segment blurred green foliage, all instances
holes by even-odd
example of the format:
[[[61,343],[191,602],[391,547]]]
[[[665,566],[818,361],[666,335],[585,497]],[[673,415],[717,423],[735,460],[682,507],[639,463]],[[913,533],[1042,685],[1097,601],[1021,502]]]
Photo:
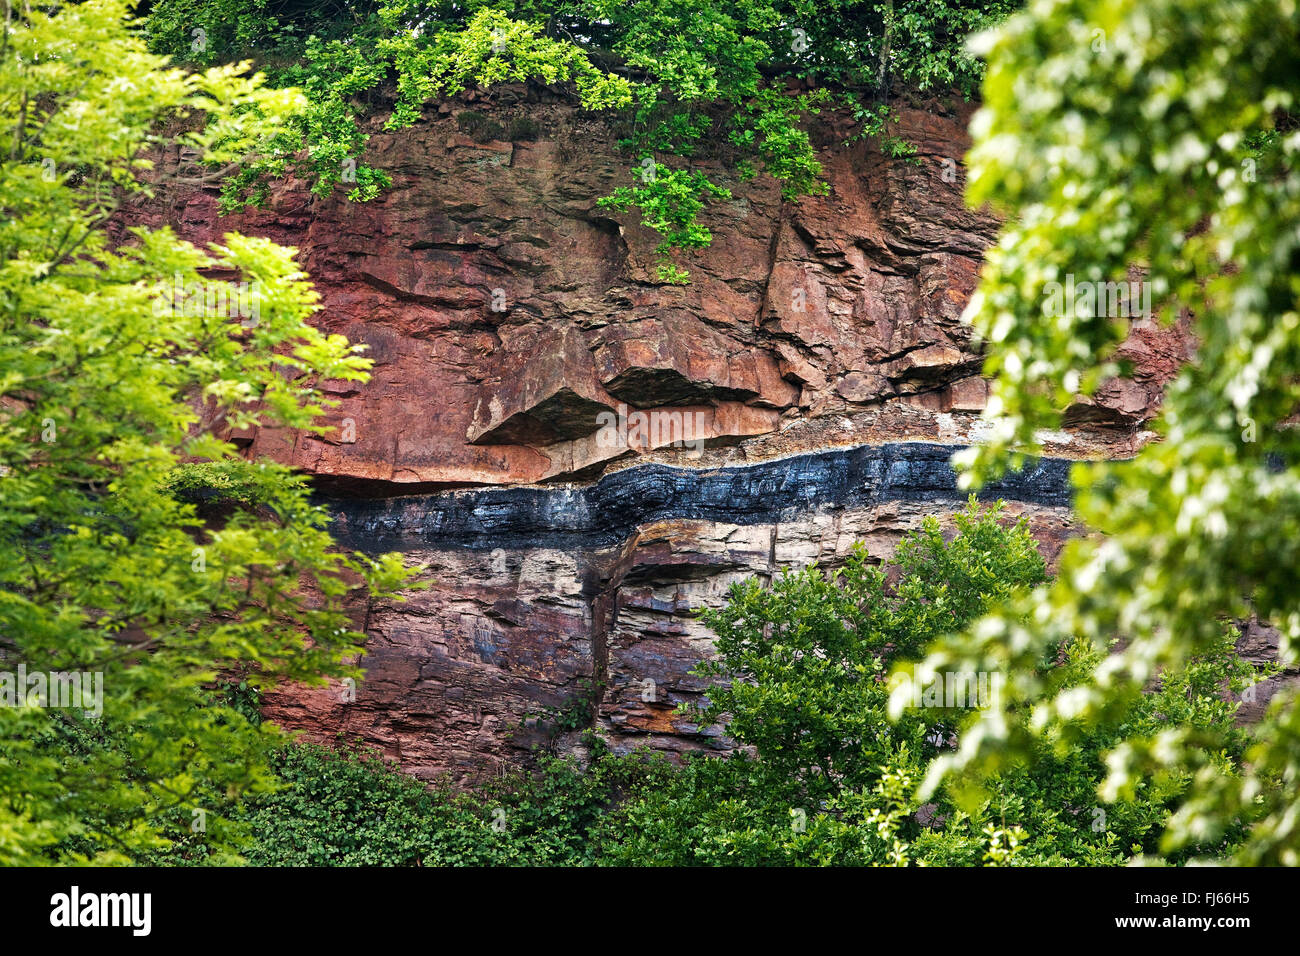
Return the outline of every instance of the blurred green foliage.
[[[1076,509],[1084,525],[1100,533],[1068,543],[1055,581],[934,651],[931,667],[1001,670],[1013,676],[1003,703],[1008,714],[1032,711],[1031,721],[984,722],[964,734],[960,755],[935,769],[995,774],[1006,761],[1069,748],[1103,725],[1123,726],[1151,682],[1218,647],[1226,624],[1257,618],[1277,628],[1282,666],[1295,668],[1300,625],[1300,349],[1300,102],[1300,10],[1293,0],[1058,0],[1036,3],[987,37],[988,71],[968,162],[970,202],[991,203],[1009,217],[1002,236],[991,250],[968,314],[988,347],[987,372],[994,378],[988,442],[961,457],[981,481],[1037,452],[1041,433],[1060,426],[1063,409],[1122,369],[1119,350],[1132,324],[1098,299],[1052,309],[1048,283],[1143,281],[1152,291],[1152,325],[1179,322],[1196,355],[1165,387],[1155,438],[1129,460],[1076,466]],[[1258,819],[1235,859],[1242,863],[1300,865],[1300,712],[1293,689],[1274,695],[1239,774],[1223,774],[1217,735],[1208,728],[1129,726],[1108,759],[1107,793],[1126,794],[1165,774],[1195,779],[1161,844],[1166,853],[1215,842],[1243,819]],[[1105,650],[1118,638],[1124,642],[1073,686],[1054,689],[1033,664],[1049,648],[1071,639]]]

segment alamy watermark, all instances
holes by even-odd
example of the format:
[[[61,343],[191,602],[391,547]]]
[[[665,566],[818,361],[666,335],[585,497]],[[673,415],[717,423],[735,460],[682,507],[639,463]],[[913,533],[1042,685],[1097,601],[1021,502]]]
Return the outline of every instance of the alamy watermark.
[[[937,673],[930,681],[910,679],[904,674],[895,675],[894,690],[906,680],[910,682],[910,699],[907,705],[912,708],[971,708],[983,710],[995,707],[999,704],[1005,683],[1005,675],[999,672],[950,671]]]
[[[181,273],[175,273],[171,283],[161,282],[157,284],[153,308],[154,316],[221,317],[242,319],[241,325],[247,329],[257,326],[260,320],[260,298],[255,287],[247,281],[233,282],[192,282],[187,284]]]
[[[1122,282],[1076,281],[1074,274],[1067,274],[1064,283],[1053,280],[1044,285],[1043,315],[1048,317],[1059,318],[1069,315],[1082,317],[1095,315],[1116,318],[1120,317],[1150,319],[1152,314],[1151,285],[1143,281]]]
[[[51,911],[49,919],[50,925],[57,928],[109,928],[116,927],[129,928],[136,937],[148,936],[151,931],[152,894],[147,892],[98,893],[81,891],[79,885],[73,885],[67,893],[55,893],[50,899]]]
[[[620,403],[616,411],[601,412],[595,417],[600,428],[596,435],[596,445],[601,448],[654,448],[673,446],[702,450],[705,442],[708,412],[701,410],[667,409],[629,412],[625,404]]]
[[[103,673],[82,671],[28,672],[25,663],[20,663],[15,671],[0,671],[0,707],[30,707],[64,709],[81,709],[86,717],[98,718],[103,713]]]

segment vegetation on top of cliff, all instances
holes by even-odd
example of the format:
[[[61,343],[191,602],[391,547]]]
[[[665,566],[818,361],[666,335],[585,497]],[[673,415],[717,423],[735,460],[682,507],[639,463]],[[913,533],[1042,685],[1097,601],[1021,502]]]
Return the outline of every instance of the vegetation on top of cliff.
[[[659,279],[679,283],[687,275],[671,258],[676,251],[705,247],[712,236],[697,218],[710,199],[729,198],[729,191],[692,166],[697,157],[722,150],[741,180],[762,172],[780,181],[785,199],[826,193],[820,167],[803,118],[828,105],[849,106],[865,134],[877,135],[893,155],[905,155],[908,147],[890,133],[894,87],[971,94],[983,68],[964,48],[966,37],[1018,7],[1019,0],[716,0],[480,0],[466,4],[434,0],[349,0],[324,7],[306,3],[267,4],[264,0],[156,0],[143,26],[154,50],[200,65],[256,57],[275,83],[302,89],[306,102],[289,127],[264,140],[226,179],[222,199],[227,208],[265,200],[271,183],[292,169],[307,174],[321,196],[343,184],[352,200],[367,201],[392,183],[386,172],[361,162],[367,139],[359,121],[375,107],[379,88],[393,83],[397,96],[383,128],[398,130],[418,121],[425,103],[477,87],[524,81],[571,84],[585,109],[609,113],[631,160],[631,180],[606,199],[614,209],[639,208],[645,224],[661,233]]]
[[[178,240],[169,229],[131,228],[123,244],[109,237],[105,224],[118,206],[146,189],[136,178],[161,125],[194,110],[207,113],[209,124],[183,141],[220,163],[242,154],[252,140],[280,129],[300,104],[295,96],[222,66],[198,73],[169,69],[127,25],[125,0],[92,0],[52,8],[5,3],[0,48],[0,378],[0,863],[47,861],[49,846],[60,861],[126,862],[201,830],[211,854],[228,857],[238,838],[214,810],[230,795],[268,785],[268,748],[279,736],[211,698],[206,688],[222,669],[249,667],[256,682],[348,676],[363,635],[352,630],[341,600],[360,580],[386,594],[405,580],[398,555],[373,560],[338,553],[302,482],[281,465],[251,465],[199,423],[198,406],[235,429],[271,424],[311,430],[328,399],[316,386],[324,379],[363,380],[369,363],[340,336],[325,335],[306,321],[317,299],[286,248],[233,233],[206,251]],[[263,507],[234,514],[219,530],[205,526],[174,482],[181,460],[204,458]],[[239,285],[207,277],[212,272],[239,277]],[[301,585],[314,582],[320,597],[309,600]]]

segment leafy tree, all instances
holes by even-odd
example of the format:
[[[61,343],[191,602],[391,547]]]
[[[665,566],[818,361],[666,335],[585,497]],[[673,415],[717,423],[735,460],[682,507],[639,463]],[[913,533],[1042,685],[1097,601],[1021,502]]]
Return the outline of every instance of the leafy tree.
[[[207,125],[181,139],[217,165],[241,160],[251,142],[280,130],[302,104],[295,93],[269,88],[229,66],[194,74],[168,68],[129,27],[126,0],[49,6],[4,4],[5,29],[0,36],[0,210],[0,671],[0,830],[0,862],[133,861],[181,840],[205,846],[213,859],[229,860],[238,836],[213,810],[223,798],[269,785],[265,748],[277,736],[209,692],[219,672],[245,668],[254,686],[282,679],[309,681],[348,675],[361,638],[342,611],[342,597],[359,584],[386,595],[404,579],[398,555],[372,560],[339,554],[327,533],[327,515],[309,502],[305,481],[279,465],[242,462],[203,422],[312,429],[326,401],[317,386],[325,379],[363,379],[368,363],[340,336],[326,336],[305,321],[317,299],[286,248],[233,233],[205,252],[179,240],[167,229],[132,228],[124,245],[111,242],[105,224],[117,208],[148,188],[139,178],[163,125],[202,110]],[[198,458],[232,483],[241,506],[212,526],[199,519],[181,463]],[[76,698],[16,678],[19,673],[101,675],[100,693]]]
[[[989,706],[980,713],[997,716],[996,693],[981,701],[947,699],[947,673],[925,674],[921,704],[891,726],[887,713],[889,667],[915,660],[931,643],[1044,580],[1043,563],[1023,522],[1006,528],[993,510],[982,512],[972,503],[948,541],[933,518],[900,544],[893,573],[870,565],[859,549],[841,570],[829,576],[815,568],[781,576],[768,587],[753,579],[734,585],[725,607],[706,616],[718,635],[719,659],[701,665],[701,673],[727,682],[711,691],[703,719],[721,721],[743,750],[727,759],[695,758],[677,773],[632,782],[630,796],[601,826],[607,862],[676,865],[925,865],[1117,865],[1137,854],[1156,852],[1173,804],[1187,791],[1187,775],[1167,773],[1145,782],[1126,800],[1104,806],[1096,792],[1107,771],[1102,757],[1116,740],[1132,732],[1186,731],[1215,738],[1220,748],[1205,754],[1223,775],[1236,775],[1244,740],[1232,724],[1237,705],[1222,694],[1227,683],[1239,689],[1254,676],[1225,637],[1138,702],[1122,724],[1101,724],[1064,747],[1042,746],[1028,759],[1008,764],[975,799],[943,786],[923,800],[916,790],[930,767],[953,747],[954,732],[978,702]],[[1076,688],[1100,659],[1091,644],[1075,642],[1054,648],[1035,664],[1036,675],[1050,688]],[[1244,823],[1219,836],[1221,852],[1241,838]]]
[[[969,314],[989,346],[994,439],[964,458],[983,481],[1035,450],[1037,431],[1058,425],[1063,407],[1123,368],[1115,357],[1131,323],[1105,299],[1078,297],[1070,307],[1050,307],[1052,283],[1121,282],[1139,273],[1166,321],[1185,315],[1197,342],[1197,356],[1167,388],[1155,440],[1128,462],[1079,465],[1074,476],[1078,514],[1103,536],[1075,540],[1063,551],[1058,578],[934,652],[928,667],[1004,670],[1013,676],[1002,704],[1008,713],[1031,707],[1031,720],[983,721],[963,732],[960,755],[936,767],[930,783],[959,766],[987,774],[1050,743],[1064,750],[1103,724],[1122,724],[1148,688],[1218,644],[1226,622],[1257,616],[1279,628],[1281,661],[1294,667],[1300,626],[1300,432],[1293,426],[1300,395],[1300,165],[1300,135],[1294,119],[1300,62],[1300,13],[1290,0],[1043,0],[981,41],[989,68],[970,161],[969,200],[994,203],[1011,218],[988,260]],[[1165,852],[1216,840],[1241,820],[1260,817],[1235,857],[1238,862],[1300,864],[1300,708],[1289,691],[1275,696],[1239,774],[1224,774],[1216,758],[1222,728],[1133,726],[1115,742],[1104,791],[1110,796],[1131,793],[1157,772],[1195,778],[1161,844]],[[1118,638],[1123,646],[1097,656],[1084,681],[1058,691],[1034,665],[1051,646],[1079,639],[1104,652]]]
[[[701,719],[710,724],[725,716],[728,733],[753,748],[776,773],[802,782],[811,800],[819,800],[848,786],[874,785],[883,765],[904,745],[917,755],[935,749],[925,738],[943,736],[955,710],[939,707],[891,726],[886,716],[888,667],[894,661],[914,660],[933,639],[961,627],[1016,589],[1044,581],[1044,563],[1023,521],[1008,529],[973,503],[957,517],[958,535],[948,544],[937,520],[929,517],[918,531],[903,540],[895,557],[898,583],[889,586],[887,569],[875,564],[861,544],[854,548],[843,567],[828,575],[816,567],[781,574],[768,588],[756,577],[734,584],[724,608],[703,615],[717,636],[718,660],[700,664],[699,674],[719,682]],[[972,707],[979,687],[975,684],[968,695]],[[985,693],[993,691],[986,677]]]

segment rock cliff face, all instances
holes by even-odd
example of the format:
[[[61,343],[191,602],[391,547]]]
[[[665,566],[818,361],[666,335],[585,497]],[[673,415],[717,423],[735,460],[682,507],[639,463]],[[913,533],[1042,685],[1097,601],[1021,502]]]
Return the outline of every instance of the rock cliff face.
[[[357,620],[370,636],[366,678],[351,701],[338,690],[276,693],[267,704],[271,718],[316,734],[362,736],[423,777],[446,772],[465,782],[555,736],[554,722],[528,718],[550,707],[601,730],[616,747],[650,746],[670,751],[723,745],[674,711],[704,689],[688,672],[712,645],[691,609],[719,603],[730,581],[818,561],[831,567],[860,539],[881,559],[927,513],[946,517],[962,505],[947,458],[955,446],[977,440],[987,390],[969,331],[958,321],[997,223],[961,203],[968,106],[936,103],[903,111],[900,135],[919,145],[915,162],[887,159],[867,143],[845,146],[846,120],[828,114],[816,130],[830,195],[787,204],[772,181],[728,182],[719,163],[700,161],[736,198],[707,209],[713,245],[684,259],[689,286],[654,282],[656,234],[596,203],[630,175],[608,128],[549,91],[506,88],[491,99],[444,106],[407,131],[373,135],[367,160],[392,172],[394,188],[369,205],[315,198],[298,182],[280,187],[265,210],[221,219],[212,190],[165,190],[130,218],[174,225],[183,237],[203,243],[235,228],[293,245],[324,298],[318,324],[367,345],[376,365],[369,384],[336,389],[335,432],[323,439],[271,430],[233,436],[252,455],[269,455],[312,472],[348,546],[403,551],[424,564],[433,585],[404,604],[357,607]],[[1030,520],[1050,559],[1071,531],[1064,460],[1086,456],[1128,457],[1143,442],[1162,387],[1190,351],[1183,330],[1136,329],[1127,347],[1138,371],[1072,412],[1041,467],[993,491]],[[478,141],[463,133],[471,109],[532,139]],[[182,161],[170,154],[159,159],[164,175]]]

